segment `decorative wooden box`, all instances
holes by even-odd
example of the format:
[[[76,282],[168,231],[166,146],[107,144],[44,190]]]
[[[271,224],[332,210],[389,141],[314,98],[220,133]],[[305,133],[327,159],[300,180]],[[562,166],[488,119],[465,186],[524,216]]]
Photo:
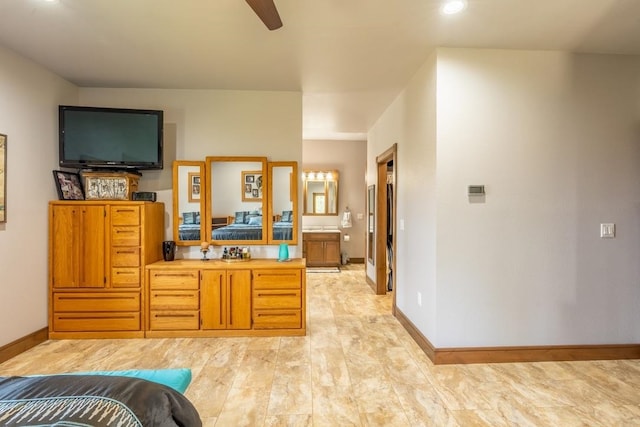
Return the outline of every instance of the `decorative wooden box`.
[[[84,192],[86,200],[132,200],[132,193],[137,191],[140,176],[136,174],[127,172],[111,172],[89,171],[83,171],[81,174],[83,181]]]

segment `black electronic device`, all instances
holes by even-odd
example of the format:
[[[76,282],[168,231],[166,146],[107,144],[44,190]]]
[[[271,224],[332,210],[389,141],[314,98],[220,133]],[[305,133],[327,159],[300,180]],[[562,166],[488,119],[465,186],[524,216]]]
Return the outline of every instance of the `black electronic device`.
[[[142,170],[163,168],[163,111],[157,110],[94,107],[59,105],[59,167],[93,169],[97,168]]]
[[[137,201],[148,201],[155,202],[157,198],[157,193],[155,192],[133,192],[132,195],[132,200]]]

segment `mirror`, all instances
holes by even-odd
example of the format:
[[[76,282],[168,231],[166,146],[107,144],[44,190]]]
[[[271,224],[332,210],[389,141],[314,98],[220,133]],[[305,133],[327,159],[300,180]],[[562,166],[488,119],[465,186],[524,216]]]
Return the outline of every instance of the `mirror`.
[[[303,173],[304,193],[304,206],[303,215],[332,216],[338,216],[338,171],[333,171],[306,171]]]
[[[207,224],[211,224],[210,243],[214,245],[223,245],[236,244],[240,245],[257,244],[265,244],[267,240],[266,225],[269,221],[263,221],[263,212],[267,212],[268,184],[266,157],[207,157],[205,162],[207,179],[206,194],[207,198],[206,209]]]
[[[367,248],[368,260],[370,264],[374,265],[374,256],[375,222],[375,185],[368,186],[367,201],[368,222],[367,225]]]
[[[297,162],[268,162],[268,180],[270,184],[268,212],[268,243],[282,243],[297,244],[298,201],[298,179]]]
[[[200,245],[201,239],[200,235],[204,235],[204,228],[205,222],[200,220],[205,218],[202,214],[204,211],[204,195],[203,188],[205,164],[201,161],[173,161],[173,237],[177,245],[185,246],[192,245]]]

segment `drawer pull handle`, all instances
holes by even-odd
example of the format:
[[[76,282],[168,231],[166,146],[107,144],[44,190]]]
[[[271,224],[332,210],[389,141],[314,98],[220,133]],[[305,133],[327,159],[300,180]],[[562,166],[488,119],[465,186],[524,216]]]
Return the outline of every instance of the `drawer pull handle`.
[[[195,279],[197,277],[192,274],[194,273],[155,273],[154,272],[153,277],[190,277]]]
[[[192,314],[155,314],[154,317],[159,318],[191,318],[196,317]]]
[[[294,297],[299,296],[295,293],[291,293],[273,294],[265,294],[259,293],[258,296],[261,297],[267,297],[274,296],[287,297],[292,296]]]
[[[133,296],[125,296],[103,297],[97,298],[93,297],[73,296],[61,296],[57,298],[59,299],[57,300],[94,300],[98,301],[111,300],[123,300],[127,299],[132,300],[137,298]]]
[[[118,254],[134,254],[137,252],[133,250],[120,250],[115,252]]]
[[[157,293],[153,295],[154,298],[163,297],[193,297],[193,295],[175,294],[157,294]]]
[[[135,316],[131,315],[110,315],[107,317],[98,317],[88,316],[76,317],[58,316],[58,319],[63,320],[82,320],[93,319],[97,320],[114,319],[135,319]]]
[[[136,231],[132,230],[116,230],[116,233],[133,233]]]
[[[278,313],[276,314],[258,314],[258,317],[266,317],[264,316],[273,317],[295,317],[295,314],[285,313]]]
[[[131,275],[135,274],[134,272],[120,271],[116,272],[117,275]]]
[[[133,209],[116,209],[116,212],[134,212],[137,210]]]

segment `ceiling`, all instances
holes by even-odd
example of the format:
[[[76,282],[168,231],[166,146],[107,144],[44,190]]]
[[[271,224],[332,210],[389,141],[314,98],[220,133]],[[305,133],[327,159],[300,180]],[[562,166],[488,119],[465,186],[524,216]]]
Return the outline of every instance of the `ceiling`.
[[[87,87],[122,87],[298,91],[303,92],[303,126],[305,139],[364,139],[366,132],[413,75],[435,47],[460,47],[562,50],[581,52],[640,55],[640,0],[468,0],[467,9],[459,15],[444,16],[439,13],[440,0],[274,0],[285,26],[269,32],[244,0],[0,0],[0,44],[31,59],[77,85]]]

